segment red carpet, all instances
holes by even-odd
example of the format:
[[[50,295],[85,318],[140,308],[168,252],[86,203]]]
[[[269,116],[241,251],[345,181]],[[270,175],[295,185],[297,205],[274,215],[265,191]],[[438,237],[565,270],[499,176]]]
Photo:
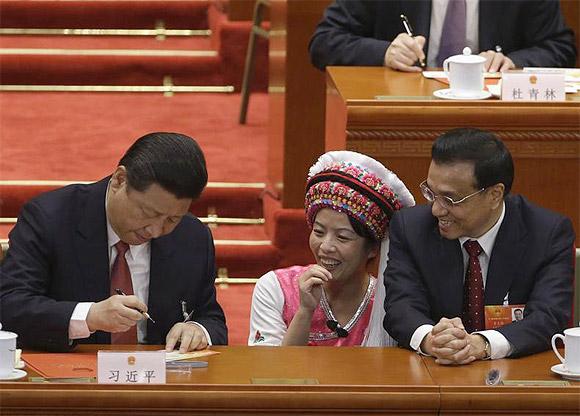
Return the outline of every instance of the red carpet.
[[[0,93],[0,179],[93,180],[107,175],[113,170],[125,149],[138,137],[152,131],[172,131],[184,133],[197,139],[206,155],[210,181],[265,182],[266,176],[268,99],[266,94],[256,94],[252,96],[247,126],[237,124],[240,97],[236,94],[177,94],[172,97],[149,93],[135,94],[99,93]]]
[[[51,0],[2,0],[0,3],[1,27],[56,28],[130,28],[141,29],[154,28],[156,21],[162,20],[166,28],[179,29],[207,28],[207,9],[211,0],[71,0],[67,1]]]

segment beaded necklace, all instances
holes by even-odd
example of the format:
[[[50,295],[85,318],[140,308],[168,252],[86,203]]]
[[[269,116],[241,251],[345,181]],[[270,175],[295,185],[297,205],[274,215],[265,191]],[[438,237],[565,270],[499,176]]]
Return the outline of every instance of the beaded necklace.
[[[366,309],[373,295],[376,281],[373,277],[369,277],[369,283],[364,296],[356,311],[349,321],[343,328],[345,330],[350,332],[352,328],[356,325],[363,313]],[[333,332],[309,332],[309,340],[314,341],[322,341],[339,338],[337,334],[334,330]],[[328,320],[337,321],[330,307],[323,287],[322,292],[320,303],[321,307],[327,319]]]

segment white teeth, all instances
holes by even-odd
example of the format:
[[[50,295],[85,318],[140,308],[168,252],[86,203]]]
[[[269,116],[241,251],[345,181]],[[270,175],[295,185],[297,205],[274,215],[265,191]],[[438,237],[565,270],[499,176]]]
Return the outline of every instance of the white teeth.
[[[320,261],[320,265],[329,270],[332,269],[333,269],[339,265],[341,263],[337,261],[321,260]]]

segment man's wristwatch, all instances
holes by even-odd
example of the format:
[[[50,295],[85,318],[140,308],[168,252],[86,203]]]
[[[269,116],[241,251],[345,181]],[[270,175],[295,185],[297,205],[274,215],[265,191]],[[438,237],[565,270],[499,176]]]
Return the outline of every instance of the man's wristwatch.
[[[487,360],[491,359],[491,346],[489,340],[484,336],[480,334],[477,334],[483,338],[485,344],[484,349],[485,356],[484,356],[483,360]]]

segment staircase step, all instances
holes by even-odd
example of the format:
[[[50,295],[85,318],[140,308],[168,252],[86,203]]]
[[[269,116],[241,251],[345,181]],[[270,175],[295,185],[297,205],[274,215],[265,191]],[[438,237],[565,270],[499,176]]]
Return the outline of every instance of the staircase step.
[[[158,21],[162,20],[166,28],[183,29],[204,29],[208,27],[207,12],[210,0],[167,0],[159,1],[137,0],[79,0],[73,1],[51,0],[0,0],[1,28],[112,28],[116,29],[127,28],[135,28],[139,29],[154,28]]]
[[[137,56],[128,54],[95,56],[87,55],[46,55],[42,54],[28,55],[0,55],[0,76],[3,85],[21,84],[28,85],[162,85],[166,76],[171,76],[173,85],[180,86],[192,85],[209,86],[225,86],[221,71],[221,64],[220,59],[214,52],[206,51],[204,56]]]
[[[167,37],[163,40],[159,40],[152,36],[52,36],[48,35],[42,36],[28,36],[2,35],[0,38],[0,53],[2,53],[2,49],[10,49],[17,53],[19,49],[25,54],[27,49],[66,50],[108,50],[112,49],[157,50],[211,51],[218,52],[213,49],[209,36],[197,36]]]
[[[265,184],[258,184],[210,183],[206,188],[199,199],[192,204],[191,211],[195,216],[206,217],[210,215],[215,215],[219,217],[236,218],[262,218],[263,214],[261,197]],[[41,193],[60,188],[67,182],[51,181],[0,181],[0,217],[17,217],[25,202]]]

